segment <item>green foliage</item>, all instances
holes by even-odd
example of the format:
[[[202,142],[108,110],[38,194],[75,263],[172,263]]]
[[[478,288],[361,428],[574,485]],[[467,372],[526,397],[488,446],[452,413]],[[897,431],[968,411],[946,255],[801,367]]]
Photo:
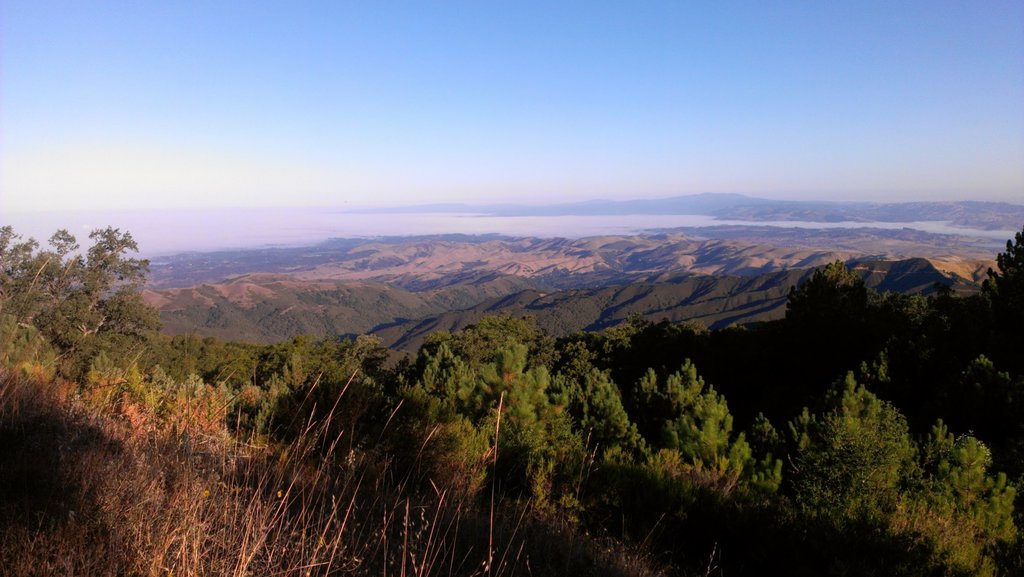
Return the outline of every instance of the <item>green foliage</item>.
[[[1015,491],[1004,474],[990,475],[991,454],[986,445],[970,435],[955,439],[941,420],[919,448],[910,438],[905,419],[895,408],[858,384],[850,373],[831,397],[827,413],[812,416],[807,410],[790,424],[794,448],[793,469],[787,477],[805,523],[823,523],[832,531],[862,539],[865,531],[880,532],[892,541],[909,540],[920,557],[920,571],[958,574],[993,575],[996,549],[1015,538],[1016,531],[1012,516]]]
[[[1024,390],[1020,390],[1013,382],[1008,372],[999,370],[992,361],[983,354],[970,361],[961,373],[955,384],[947,389],[946,394],[950,404],[954,404],[970,414],[983,415],[997,423],[1010,424],[1024,405]],[[994,428],[990,426],[983,426],[978,428],[988,433]],[[999,431],[999,437],[1004,437],[1007,431]]]
[[[473,368],[497,361],[497,354],[513,345],[525,345],[531,366],[550,366],[554,356],[554,340],[538,327],[532,317],[515,318],[508,316],[490,316],[482,318],[477,324],[468,327],[452,337],[450,348]]]
[[[698,472],[707,474],[725,487],[734,485],[753,456],[742,432],[733,438],[733,420],[724,399],[709,387],[700,393],[686,409],[675,419],[666,423],[663,429],[664,446],[677,449],[688,458]]]
[[[148,261],[126,256],[139,249],[130,234],[110,227],[93,231],[90,235],[93,245],[82,255],[75,237],[65,230],[60,230],[49,239],[50,250],[39,251],[35,240],[22,241],[9,226],[0,229],[0,311],[14,316],[18,323],[36,328],[58,350],[63,360],[61,369],[70,376],[83,376],[93,356],[103,349],[124,348],[124,338],[138,340],[143,334],[159,326],[156,311],[143,303],[139,292],[148,270]]]
[[[460,358],[453,353],[447,343],[442,343],[432,352],[426,349],[422,353],[424,365],[420,379],[420,385],[426,393],[430,394],[439,399],[449,411],[454,411],[460,408],[460,394],[467,397],[475,385],[475,374]]]
[[[459,391],[459,398],[468,413],[480,416],[497,406],[499,399],[503,394],[506,413],[510,419],[530,426],[544,419],[552,409],[548,401],[547,390],[550,384],[550,376],[546,367],[542,365],[528,369],[528,350],[526,345],[514,343],[507,348],[501,349],[496,352],[494,361],[481,367],[478,374],[478,379],[473,388]]]
[[[672,441],[662,436],[665,424],[675,420],[690,406],[694,403],[704,387],[703,380],[698,377],[695,366],[686,360],[680,370],[661,380],[653,369],[649,369],[634,386],[631,403],[633,413],[644,436],[661,446],[665,446]],[[678,444],[677,438],[674,444]]]
[[[983,442],[970,435],[964,435],[955,439],[942,422],[938,421],[925,444],[926,464],[930,470],[929,486],[931,490],[929,494],[930,504],[944,511],[957,513],[963,523],[965,516],[977,528],[988,544],[992,544],[996,540],[1010,540],[1016,533],[1012,516],[1015,488],[1009,485],[1005,473],[990,475],[988,470],[992,463],[992,453]]]
[[[50,374],[55,364],[55,353],[46,338],[35,327],[19,323],[13,315],[0,314],[0,366],[13,367],[25,373],[44,375]]]
[[[263,372],[268,378],[277,373],[287,386],[288,393],[280,397],[274,410],[274,428],[277,434],[286,439],[298,438],[310,424],[326,423],[331,434],[339,437],[345,434],[350,443],[355,442],[354,431],[344,429],[355,423],[366,423],[375,428],[381,426],[372,419],[363,419],[368,415],[379,415],[384,409],[385,396],[383,383],[389,381],[389,373],[384,366],[388,354],[376,337],[360,336],[355,339],[329,339],[315,343],[301,338],[295,339],[270,352],[264,359]],[[300,375],[306,377],[302,382],[297,381]],[[293,382],[286,380],[286,373]]]
[[[992,324],[991,344],[984,353],[991,358],[1001,367],[1016,375],[1024,374],[1024,355],[1020,354],[1024,347],[1024,333],[1021,329],[1024,324],[1024,229],[1006,242],[1006,251],[997,255],[997,270],[988,269],[988,278],[983,285],[983,295],[991,302]]]
[[[608,329],[603,333],[601,341],[603,357],[611,356],[617,351],[630,350],[633,346],[633,340],[653,325],[650,322],[644,319],[642,314],[634,313],[625,322]]]
[[[1024,313],[1024,231],[1016,233],[1014,239],[1006,241],[1006,251],[997,255],[997,271],[990,268],[988,272],[988,278],[982,288],[993,300],[999,313],[1010,314],[1019,319]]]
[[[902,481],[914,473],[916,453],[904,418],[895,408],[856,383],[852,374],[848,374],[832,400],[832,409],[821,417],[813,417],[805,412],[791,427],[795,434],[797,447],[793,475],[793,486],[798,503],[807,513],[830,515],[839,518],[864,516],[876,517],[895,508]]]
[[[581,469],[586,458],[582,440],[573,430],[571,422],[565,413],[546,413],[543,419],[532,422],[522,420],[510,412],[508,420],[502,420],[498,445],[499,449],[495,482],[504,489],[515,493],[521,491],[530,497],[535,505],[543,510],[559,508],[573,513],[577,507],[577,491]]]
[[[773,490],[780,480],[781,463],[767,454],[760,462],[756,461],[744,433],[734,434],[732,417],[725,399],[699,377],[695,366],[687,359],[680,370],[661,380],[652,369],[635,385],[633,395],[634,414],[656,446],[669,452],[660,451],[660,460],[681,458],[681,471],[702,483],[728,493],[743,479],[752,480],[758,487]],[[658,437],[652,436],[658,429]]]
[[[572,413],[582,433],[588,436],[590,445],[597,447],[602,454],[611,450],[623,455],[640,456],[646,452],[646,444],[624,408],[620,391],[607,372],[592,368],[583,378],[579,385],[580,395]]]
[[[1013,317],[1022,238],[1007,247],[981,296],[961,297],[943,291],[932,297],[876,296],[841,262],[826,266],[792,292],[786,321],[723,331],[634,319],[603,333],[582,333],[554,342],[530,320],[492,316],[457,334],[438,333],[430,337],[415,359],[393,367],[378,340],[298,337],[271,345],[232,343],[193,336],[165,337],[145,332],[147,312],[134,308],[145,262],[127,258],[135,243],[115,230],[97,231],[94,249],[80,255],[73,236],[58,232],[44,252],[33,241],[21,242],[8,227],[0,231],[0,364],[43,376],[59,359],[66,374],[81,373],[75,393],[91,411],[110,410],[139,432],[173,428],[186,439],[228,439],[289,450],[313,428],[323,445],[300,449],[313,460],[340,450],[330,467],[349,467],[349,460],[376,454],[399,485],[438,496],[452,487],[473,507],[494,496],[597,534],[626,536],[668,555],[685,570],[706,571],[709,550],[722,551],[723,572],[743,573],[743,558],[773,574],[1003,575],[1019,573],[1024,555],[1015,519],[1016,484],[1024,477],[1024,430],[1019,419],[1024,401],[1018,327],[1005,322]],[[844,373],[828,394],[822,387]],[[789,424],[782,435],[771,422]]]
[[[537,507],[574,507],[573,489],[584,455],[582,443],[562,405],[551,402],[558,396],[546,365],[532,363],[528,345],[514,341],[488,355],[491,361],[484,363],[479,355],[475,367],[454,351],[452,345],[463,347],[465,342],[460,334],[450,339],[436,337],[421,352],[417,363],[419,374],[413,385],[402,390],[401,396],[422,423],[440,423],[436,433],[442,436],[440,441],[427,444],[431,463],[445,463],[477,479],[483,470],[472,466],[483,457],[479,451],[482,439],[494,434],[499,403],[502,409],[498,443],[497,477],[491,482],[501,482],[505,490],[529,494]]]
[[[545,365],[528,368],[528,346],[515,342],[511,347],[497,351],[495,362],[481,366],[475,390],[461,391],[459,396],[465,410],[472,414],[482,415],[485,408],[496,408],[501,401],[503,410],[499,440],[499,469],[502,478],[512,486],[528,490],[538,506],[545,507],[563,503],[572,490],[573,481],[579,470],[579,465],[584,457],[582,440],[574,431],[568,416],[551,403],[547,393],[552,380]]]
[[[418,383],[399,389],[395,412],[403,416],[391,424],[391,428],[384,437],[389,453],[394,456],[401,468],[407,470],[424,486],[441,486],[456,487],[467,494],[475,494],[484,483],[488,469],[485,458],[492,452],[493,431],[488,431],[485,424],[477,425],[455,411],[454,398],[445,396],[445,387],[434,388]]]
[[[864,312],[869,304],[869,292],[862,279],[855,274],[840,261],[836,261],[815,271],[811,277],[799,286],[791,289],[787,304],[787,319],[796,322],[802,322],[814,324],[833,322],[838,319],[845,319]]]
[[[896,528],[917,533],[932,544],[943,565],[960,573],[978,575],[998,575],[997,557],[1016,538],[1016,528],[1013,519],[1013,503],[1016,493],[1015,488],[1009,485],[1005,473],[991,475],[988,470],[991,463],[991,453],[984,443],[969,435],[955,437],[940,419],[922,445],[922,468],[925,473],[923,484],[905,495],[906,503],[892,524]]]
[[[33,238],[23,241],[20,235],[15,234],[11,226],[0,227],[0,312],[12,316],[18,323],[29,317],[42,297],[39,280],[43,267],[49,266],[49,259],[40,259],[35,255],[39,245]]]
[[[779,489],[783,479],[783,461],[776,457],[783,454],[783,440],[781,436],[769,420],[763,414],[759,413],[750,429],[749,439],[751,452],[755,458],[760,454],[760,458],[747,469],[749,485],[764,493],[773,493]]]

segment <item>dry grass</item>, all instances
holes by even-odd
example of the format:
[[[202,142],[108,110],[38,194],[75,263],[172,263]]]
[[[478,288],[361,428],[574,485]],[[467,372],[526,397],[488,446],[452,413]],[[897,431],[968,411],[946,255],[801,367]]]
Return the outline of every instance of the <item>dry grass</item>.
[[[154,430],[138,426],[137,406],[98,411],[84,409],[73,384],[34,380],[0,371],[0,574],[104,577],[108,575],[171,576],[377,575],[384,576],[473,575],[657,575],[641,555],[628,553],[619,544],[594,542],[565,524],[536,517],[527,506],[498,504],[491,513],[476,505],[476,495],[456,487],[415,488],[406,475],[393,469],[388,456],[368,449],[340,454],[341,438],[328,438],[330,420],[307,423],[304,434],[289,447],[252,447],[223,435],[188,429]]]

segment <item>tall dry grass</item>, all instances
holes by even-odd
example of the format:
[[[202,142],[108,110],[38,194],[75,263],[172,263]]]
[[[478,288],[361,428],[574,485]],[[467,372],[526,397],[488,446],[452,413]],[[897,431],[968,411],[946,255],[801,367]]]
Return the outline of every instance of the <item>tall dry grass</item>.
[[[447,486],[409,482],[409,473],[397,470],[389,457],[373,448],[354,450],[328,432],[351,429],[331,426],[332,410],[324,420],[307,422],[298,440],[287,446],[253,446],[203,427],[149,427],[140,407],[114,399],[106,409],[86,408],[75,384],[31,378],[0,370],[0,573],[9,575],[114,576],[267,576],[346,575],[413,576],[610,575],[637,576],[661,574],[642,555],[625,550],[621,544],[587,538],[569,525],[535,515],[527,505],[499,501],[480,508],[476,494],[457,483]]]

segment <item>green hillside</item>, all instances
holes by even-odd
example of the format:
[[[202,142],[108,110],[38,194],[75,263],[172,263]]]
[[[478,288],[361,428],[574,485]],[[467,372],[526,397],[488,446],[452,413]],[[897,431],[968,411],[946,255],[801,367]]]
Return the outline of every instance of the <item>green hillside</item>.
[[[429,334],[438,330],[453,332],[475,323],[487,315],[501,314],[515,317],[532,316],[537,325],[553,336],[565,336],[581,330],[592,331],[613,327],[637,315],[649,321],[696,322],[713,329],[783,318],[790,288],[801,283],[812,274],[813,270],[790,270],[775,273],[744,277],[678,276],[655,283],[641,282],[622,286],[549,292],[527,291],[486,301],[466,310],[450,311],[434,316],[378,328],[374,331],[385,343],[397,349],[415,352]],[[932,294],[937,283],[962,292],[977,291],[976,285],[941,272],[923,258],[896,262],[864,261],[853,264],[853,271],[873,290],[911,294]]]
[[[464,283],[438,288],[425,288],[416,292],[395,285],[372,281],[336,281],[326,280],[306,281],[283,275],[258,274],[235,277],[223,282],[187,288],[144,292],[146,301],[159,309],[164,332],[170,335],[195,334],[239,341],[270,343],[301,335],[321,336],[365,333],[380,325],[438,314],[448,310],[470,307],[486,299],[534,287],[535,283],[523,278],[498,275],[474,275]]]
[[[748,276],[658,275],[657,282],[639,280],[628,284],[564,290],[547,289],[531,278],[478,271],[441,278],[397,278],[388,283],[364,280],[306,280],[288,275],[250,274],[185,289],[148,290],[144,294],[146,301],[160,310],[164,333],[172,335],[191,334],[251,342],[271,343],[300,335],[328,336],[373,333],[398,350],[415,352],[429,333],[438,330],[457,331],[490,314],[535,317],[537,324],[553,336],[564,336],[580,330],[598,330],[614,326],[637,314],[651,321],[697,321],[712,329],[782,318],[789,289],[812,273],[808,268]],[[940,271],[924,258],[901,261],[859,261],[852,266],[870,288],[912,294],[929,294],[937,284],[950,285],[959,292],[977,291],[976,285]]]
[[[943,287],[926,296],[885,290],[920,290],[934,273],[925,262],[832,264],[802,275],[784,299],[781,319],[711,331],[697,323],[653,322],[635,314],[616,326],[553,337],[529,317],[485,316],[455,332],[435,331],[409,359],[394,363],[377,337],[298,337],[270,344],[228,342],[212,337],[161,335],[140,293],[147,263],[132,257],[134,240],[116,229],[99,230],[82,254],[70,234],[58,233],[47,250],[20,239],[7,227],[0,229],[0,555],[0,567],[14,575],[599,575],[998,576],[1024,573],[1024,515],[1017,489],[1024,480],[1024,332],[1024,231],[1008,244],[979,292],[960,294]],[[252,306],[281,280],[212,289],[242,306]],[[658,302],[658,286],[608,288],[607,303]],[[696,300],[729,298],[720,285],[699,279],[680,279]],[[545,295],[519,292],[494,302],[494,310],[528,306]]]

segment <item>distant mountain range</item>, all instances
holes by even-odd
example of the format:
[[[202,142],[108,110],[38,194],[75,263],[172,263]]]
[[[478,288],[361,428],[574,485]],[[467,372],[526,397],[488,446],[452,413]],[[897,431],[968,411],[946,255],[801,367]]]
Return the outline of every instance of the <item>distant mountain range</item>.
[[[1006,240],[975,234],[936,234],[915,229],[868,226],[852,228],[784,227],[753,223],[665,230],[647,234],[562,238],[456,235],[334,239],[313,246],[178,254],[155,261],[145,299],[160,309],[166,332],[211,335],[234,340],[269,342],[300,334],[327,335],[375,333],[393,347],[413,351],[431,331],[460,329],[489,314],[530,315],[553,335],[611,327],[636,313],[650,320],[697,320],[712,328],[780,318],[784,313],[787,293],[815,268],[836,260],[848,262],[873,288],[927,294],[938,282],[963,292],[976,291]],[[708,194],[657,200],[601,201],[533,207],[514,205],[435,205],[414,207],[415,212],[481,210],[504,215],[640,214],[697,213],[746,220],[876,221],[946,220],[966,226],[1019,229],[1024,220],[1024,206],[980,202],[886,204],[771,201],[743,196]]]
[[[368,333],[380,325],[437,315],[447,311],[469,308],[489,299],[536,288],[536,284],[518,277],[494,275],[490,278],[481,277],[437,290],[412,291],[396,286],[374,281],[328,280],[305,280],[282,274],[247,274],[219,282],[190,287],[143,291],[145,300],[160,310],[164,333],[173,334],[198,334],[232,340],[255,342],[276,342],[296,335],[310,334],[319,336]]]
[[[774,200],[735,194],[706,193],[667,198],[617,201],[605,200],[539,205],[513,204],[483,204],[479,205],[460,203],[418,205],[364,210],[373,213],[468,213],[498,216],[572,216],[657,215],[706,215],[728,220],[816,222],[879,222],[890,223],[928,221],[943,221],[959,226],[991,230],[1017,230],[1024,222],[1024,204],[972,201],[887,203]]]
[[[440,330],[456,331],[489,315],[534,316],[540,326],[557,337],[581,330],[597,330],[617,325],[636,313],[652,321],[698,321],[711,328],[782,318],[789,289],[803,281],[814,269],[790,269],[750,276],[664,275],[652,280],[609,286],[552,290],[521,277],[501,275],[417,291],[373,281],[303,280],[284,275],[245,275],[215,284],[145,292],[146,301],[160,308],[165,332],[172,334],[196,333],[232,340],[273,342],[301,334],[326,335],[374,333],[393,348],[414,352],[429,333]],[[858,261],[850,265],[872,288],[925,295],[933,291],[936,283],[948,285],[959,291],[975,291],[977,286],[959,277],[941,272],[925,259],[897,261]]]
[[[303,279],[374,280],[416,291],[456,284],[471,284],[481,275],[499,274],[526,278],[548,288],[571,288],[601,286],[656,279],[663,274],[745,275],[816,266],[839,259],[866,258],[894,260],[916,257],[930,258],[939,268],[976,281],[1005,241],[934,234],[908,229],[807,229],[760,226],[724,226],[644,235],[600,236],[581,239],[451,235],[362,239],[336,239],[308,247],[258,249],[178,254],[151,263],[151,288],[187,287],[251,273],[281,273]]]
[[[681,276],[658,282],[646,282],[611,287],[545,292],[529,290],[485,301],[469,309],[447,312],[420,320],[402,321],[373,330],[389,347],[414,353],[430,333],[438,331],[455,332],[477,322],[487,315],[533,316],[540,327],[556,337],[583,330],[600,330],[622,323],[635,314],[655,323],[666,319],[671,322],[696,321],[712,329],[784,318],[789,288],[801,284],[814,269],[795,269],[746,277],[730,276]],[[903,261],[863,261],[851,263],[853,270],[864,279],[866,285],[881,292],[890,291],[911,294],[931,294],[939,283],[960,291],[971,291],[975,287],[959,278],[942,273],[925,259],[910,259]]]
[[[755,226],[744,233],[726,228],[714,240],[681,233],[563,239],[446,236],[333,241],[312,247],[181,255],[154,264],[154,283],[145,293],[146,300],[160,309],[166,333],[195,333],[236,340],[272,342],[300,334],[326,335],[375,333],[391,346],[412,351],[433,330],[457,330],[489,314],[531,315],[553,335],[610,327],[637,313],[652,320],[696,320],[715,328],[782,317],[788,291],[816,267],[839,259],[852,264],[870,287],[925,294],[938,282],[960,291],[974,291],[992,259],[970,257],[996,252],[960,243],[958,239],[907,230],[800,231]],[[923,254],[930,258],[905,259],[905,254]]]

